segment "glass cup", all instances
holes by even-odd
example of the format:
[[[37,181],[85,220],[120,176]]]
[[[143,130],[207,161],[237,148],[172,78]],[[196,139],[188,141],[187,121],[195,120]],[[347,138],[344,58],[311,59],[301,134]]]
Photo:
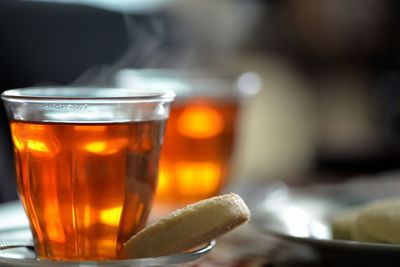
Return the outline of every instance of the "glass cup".
[[[246,73],[239,75],[210,72],[175,70],[133,70],[127,69],[119,72],[115,79],[117,86],[134,88],[144,86],[155,89],[173,90],[177,97],[171,108],[171,112],[166,131],[165,140],[161,153],[159,180],[156,198],[155,207],[162,213],[186,204],[216,195],[222,191],[231,176],[231,165],[234,151],[241,101],[244,97],[256,94],[260,87],[258,75],[254,73]],[[162,205],[167,211],[162,212]]]
[[[163,93],[152,93],[128,89],[104,88],[31,88],[10,90],[3,93],[2,96],[10,122],[16,166],[17,185],[21,200],[29,219],[34,239],[36,252],[39,258],[57,260],[100,260],[124,258],[122,246],[133,234],[143,227],[149,214],[156,188],[160,147],[163,138],[165,123],[169,114],[169,107],[174,95]]]

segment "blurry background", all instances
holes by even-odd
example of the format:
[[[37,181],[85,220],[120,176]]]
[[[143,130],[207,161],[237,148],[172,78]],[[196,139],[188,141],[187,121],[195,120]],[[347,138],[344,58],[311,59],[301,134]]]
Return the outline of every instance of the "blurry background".
[[[244,104],[234,167],[236,179],[243,181],[282,180],[305,182],[316,179],[323,181],[349,178],[354,175],[398,169],[400,162],[400,64],[399,2],[394,0],[301,0],[218,0],[139,0],[33,1],[1,0],[0,6],[0,90],[37,85],[109,85],[117,71],[124,68],[200,68],[259,73],[263,82],[262,89],[258,96]],[[0,202],[16,198],[11,146],[6,115],[1,106],[0,119]]]

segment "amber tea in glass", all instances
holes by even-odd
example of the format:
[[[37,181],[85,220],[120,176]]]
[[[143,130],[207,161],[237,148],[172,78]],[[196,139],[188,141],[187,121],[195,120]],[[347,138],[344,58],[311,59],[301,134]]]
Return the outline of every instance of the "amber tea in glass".
[[[142,94],[131,90],[109,89],[54,88],[8,90],[2,95],[10,120],[16,165],[17,185],[21,200],[28,216],[32,230],[37,254],[41,259],[72,260],[98,260],[124,258],[122,244],[145,225],[156,188],[160,147],[168,112],[171,96],[160,94]]]
[[[258,77],[255,73],[234,74],[215,71],[152,69],[138,70],[126,69],[119,72],[116,78],[116,83],[120,86],[134,88],[145,86],[149,88],[171,90],[176,93],[176,99],[172,105],[170,117],[166,129],[165,141],[161,152],[159,181],[156,197],[155,208],[162,213],[195,201],[219,194],[230,180],[232,159],[234,152],[239,113],[243,98],[254,95],[260,87]]]
[[[226,184],[229,173],[235,138],[235,130],[239,105],[235,99],[190,98],[192,99],[180,100],[173,104],[162,150],[160,162],[160,171],[157,195],[157,203],[180,203],[184,204],[192,202],[218,194]]]

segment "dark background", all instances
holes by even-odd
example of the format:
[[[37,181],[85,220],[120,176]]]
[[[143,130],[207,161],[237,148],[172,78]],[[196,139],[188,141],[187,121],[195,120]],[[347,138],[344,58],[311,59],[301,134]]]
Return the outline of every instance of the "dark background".
[[[337,146],[323,130],[317,138],[312,165],[305,171],[319,177],[325,176],[346,177],[362,173],[375,173],[399,168],[400,160],[399,136],[400,132],[400,84],[399,63],[400,59],[399,28],[399,2],[394,0],[340,1],[319,0],[249,1],[228,1],[226,6],[219,6],[222,15],[227,6],[237,11],[242,9],[253,22],[244,32],[240,27],[237,31],[244,34],[242,38],[224,42],[224,36],[207,35],[207,30],[213,27],[206,12],[200,15],[201,20],[188,23],[185,16],[181,16],[186,9],[193,13],[216,9],[212,1],[205,1],[201,10],[190,9],[190,4],[181,9],[173,0],[153,9],[125,12],[83,5],[43,3],[34,1],[16,1],[2,0],[0,4],[0,91],[14,88],[41,85],[62,85],[77,84],[90,85],[107,84],[107,77],[98,79],[97,72],[108,74],[123,67],[141,68],[146,67],[176,67],[182,54],[195,50],[195,55],[190,62],[191,67],[207,67],[223,66],[229,56],[256,54],[262,57],[272,55],[288,62],[308,81],[315,103],[324,103],[335,90],[336,79],[345,77],[346,81],[361,77],[365,85],[355,89],[363,92],[367,106],[371,106],[370,121],[374,141],[356,142],[357,136],[341,136],[351,145]],[[5,112],[2,106],[0,113],[0,201],[7,201],[16,198],[10,136]],[[321,115],[315,117],[335,133],[335,125]],[[220,50],[233,51],[230,55],[221,58]],[[346,91],[340,91],[344,98],[353,91],[350,86]],[[339,119],[347,116],[340,113],[341,108],[339,104],[337,108]],[[119,60],[128,52],[128,60]],[[88,70],[94,70],[87,76],[81,77]],[[258,10],[252,17],[251,10]],[[221,25],[224,19],[221,15]]]

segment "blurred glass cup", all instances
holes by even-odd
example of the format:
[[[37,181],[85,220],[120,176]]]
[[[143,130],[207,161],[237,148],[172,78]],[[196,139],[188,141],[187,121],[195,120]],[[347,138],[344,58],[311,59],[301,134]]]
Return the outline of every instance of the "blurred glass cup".
[[[158,187],[156,197],[155,208],[173,209],[206,198],[219,194],[223,189],[231,176],[230,170],[233,156],[241,102],[243,98],[253,96],[259,91],[261,84],[259,76],[255,73],[232,74],[228,73],[181,70],[155,69],[140,70],[127,69],[119,71],[115,80],[117,87],[130,88],[146,88],[150,90],[160,90],[173,91],[176,95],[176,99],[172,106],[161,154]]]

